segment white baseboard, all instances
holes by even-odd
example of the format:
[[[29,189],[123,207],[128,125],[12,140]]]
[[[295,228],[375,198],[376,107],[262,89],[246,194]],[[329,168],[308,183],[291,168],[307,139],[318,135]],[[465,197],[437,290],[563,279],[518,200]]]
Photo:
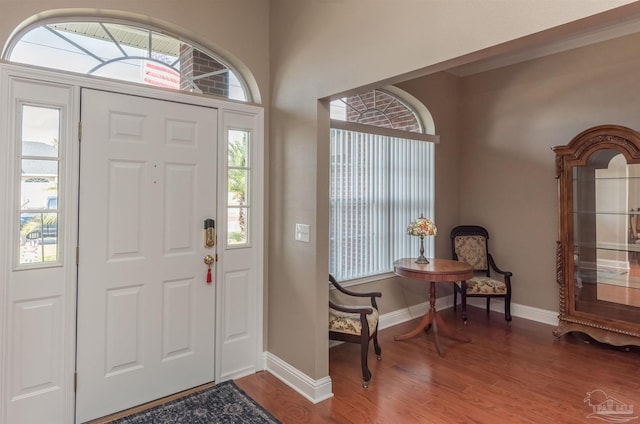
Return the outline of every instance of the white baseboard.
[[[384,329],[417,318],[421,317],[428,311],[429,307],[428,301],[402,309],[380,315],[379,320],[379,329]],[[437,298],[436,305],[436,309],[440,310],[448,308],[453,305],[453,295]]]
[[[424,302],[407,308],[380,315],[379,329],[383,329],[417,318],[422,317],[427,311],[429,306],[427,302]],[[558,312],[546,310],[511,302],[511,316],[517,317],[534,321],[554,326],[558,326]],[[453,294],[436,299],[436,309],[440,310],[449,308],[453,306]],[[492,299],[490,309],[496,312],[504,312],[504,301],[500,298]],[[481,308],[485,308],[486,302],[485,298],[467,298],[467,304],[473,306]]]
[[[511,314],[513,317],[517,317],[534,321],[554,326],[558,326],[559,322],[558,317],[559,313],[555,311],[551,311],[511,302]],[[504,301],[500,298],[496,298],[491,301],[490,310],[497,312],[504,312]],[[482,308],[486,308],[485,298],[467,298],[467,304],[470,305]]]
[[[318,403],[333,396],[330,376],[325,377],[319,380],[314,380],[273,354],[266,352],[264,368],[313,403]],[[379,329],[387,328],[423,316],[428,310],[428,301],[405,308],[384,314],[379,317]],[[519,304],[511,303],[511,316],[530,320],[554,326],[558,326],[558,312],[541,309]],[[437,298],[436,306],[437,310],[453,307],[453,295]],[[497,298],[491,301],[491,311],[504,312],[504,300]],[[485,308],[486,302],[484,298],[467,298],[467,304],[476,307]],[[336,346],[342,342],[330,342],[329,347]]]
[[[331,379],[329,376],[316,380],[313,379],[273,354],[265,352],[265,369],[306,398],[314,404],[333,397]]]

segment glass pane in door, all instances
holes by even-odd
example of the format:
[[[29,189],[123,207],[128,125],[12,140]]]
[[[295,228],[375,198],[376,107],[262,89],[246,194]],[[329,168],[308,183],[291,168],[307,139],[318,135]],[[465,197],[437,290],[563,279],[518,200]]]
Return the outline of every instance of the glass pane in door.
[[[58,220],[60,211],[58,207],[58,195],[60,155],[59,145],[60,133],[60,110],[56,108],[28,105],[23,105],[20,110],[20,153],[21,151],[19,223],[17,228],[19,232],[18,261],[19,265],[48,264],[57,264],[59,259]]]
[[[249,215],[251,207],[249,184],[251,180],[251,171],[249,149],[250,132],[242,130],[228,130],[228,160],[227,164],[228,168],[227,177],[227,246],[239,246],[249,244]]]

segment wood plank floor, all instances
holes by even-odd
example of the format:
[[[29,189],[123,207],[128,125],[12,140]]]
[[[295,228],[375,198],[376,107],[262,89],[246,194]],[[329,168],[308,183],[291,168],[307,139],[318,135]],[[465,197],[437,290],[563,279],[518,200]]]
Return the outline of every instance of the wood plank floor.
[[[446,323],[452,328],[471,337],[472,343],[463,343],[441,336],[445,357],[437,355],[431,334],[421,334],[407,341],[393,341],[393,335],[408,332],[418,323],[414,320],[380,331],[379,338],[382,349],[382,361],[377,361],[371,348],[369,362],[373,377],[368,389],[362,388],[359,361],[359,345],[343,344],[330,349],[330,371],[334,397],[318,404],[313,404],[266,371],[237,380],[238,385],[284,424],[317,423],[488,423],[583,423],[604,421],[587,417],[594,411],[584,400],[588,393],[598,389],[617,400],[635,408],[636,416],[640,415],[640,348],[625,349],[615,348],[588,341],[586,337],[576,334],[557,339],[552,335],[553,327],[515,317],[511,327],[507,327],[502,315],[492,312],[488,319],[483,309],[469,307],[469,322],[466,326],[449,310],[442,313]]]

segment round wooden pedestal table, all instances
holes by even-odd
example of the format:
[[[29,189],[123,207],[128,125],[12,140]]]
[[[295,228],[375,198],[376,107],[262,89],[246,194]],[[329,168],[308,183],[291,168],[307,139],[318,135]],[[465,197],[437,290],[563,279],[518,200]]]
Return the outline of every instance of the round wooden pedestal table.
[[[405,340],[411,338],[424,331],[432,330],[435,344],[437,351],[440,356],[444,356],[444,352],[440,345],[438,335],[440,331],[451,338],[459,341],[470,342],[469,338],[463,335],[456,334],[447,327],[443,320],[437,312],[435,307],[436,299],[435,282],[448,282],[452,283],[469,279],[473,276],[473,268],[469,264],[459,261],[444,259],[429,259],[429,264],[419,264],[415,262],[415,258],[405,258],[394,261],[394,271],[397,275],[419,281],[428,282],[430,283],[429,301],[430,305],[429,309],[415,329],[408,333],[395,336],[395,341]]]

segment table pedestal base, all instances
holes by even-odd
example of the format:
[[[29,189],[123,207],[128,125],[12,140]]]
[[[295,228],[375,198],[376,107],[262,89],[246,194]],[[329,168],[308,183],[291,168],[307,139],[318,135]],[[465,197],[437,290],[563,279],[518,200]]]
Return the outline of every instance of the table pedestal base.
[[[430,307],[428,312],[424,316],[416,328],[408,333],[402,335],[398,335],[393,338],[397,341],[405,340],[415,336],[424,330],[426,332],[431,329],[434,337],[435,346],[437,351],[440,356],[444,356],[444,352],[440,345],[438,332],[441,331],[450,338],[464,342],[469,342],[472,340],[465,336],[457,334],[450,330],[436,310],[435,305],[436,298],[435,291],[435,282],[430,282]]]

